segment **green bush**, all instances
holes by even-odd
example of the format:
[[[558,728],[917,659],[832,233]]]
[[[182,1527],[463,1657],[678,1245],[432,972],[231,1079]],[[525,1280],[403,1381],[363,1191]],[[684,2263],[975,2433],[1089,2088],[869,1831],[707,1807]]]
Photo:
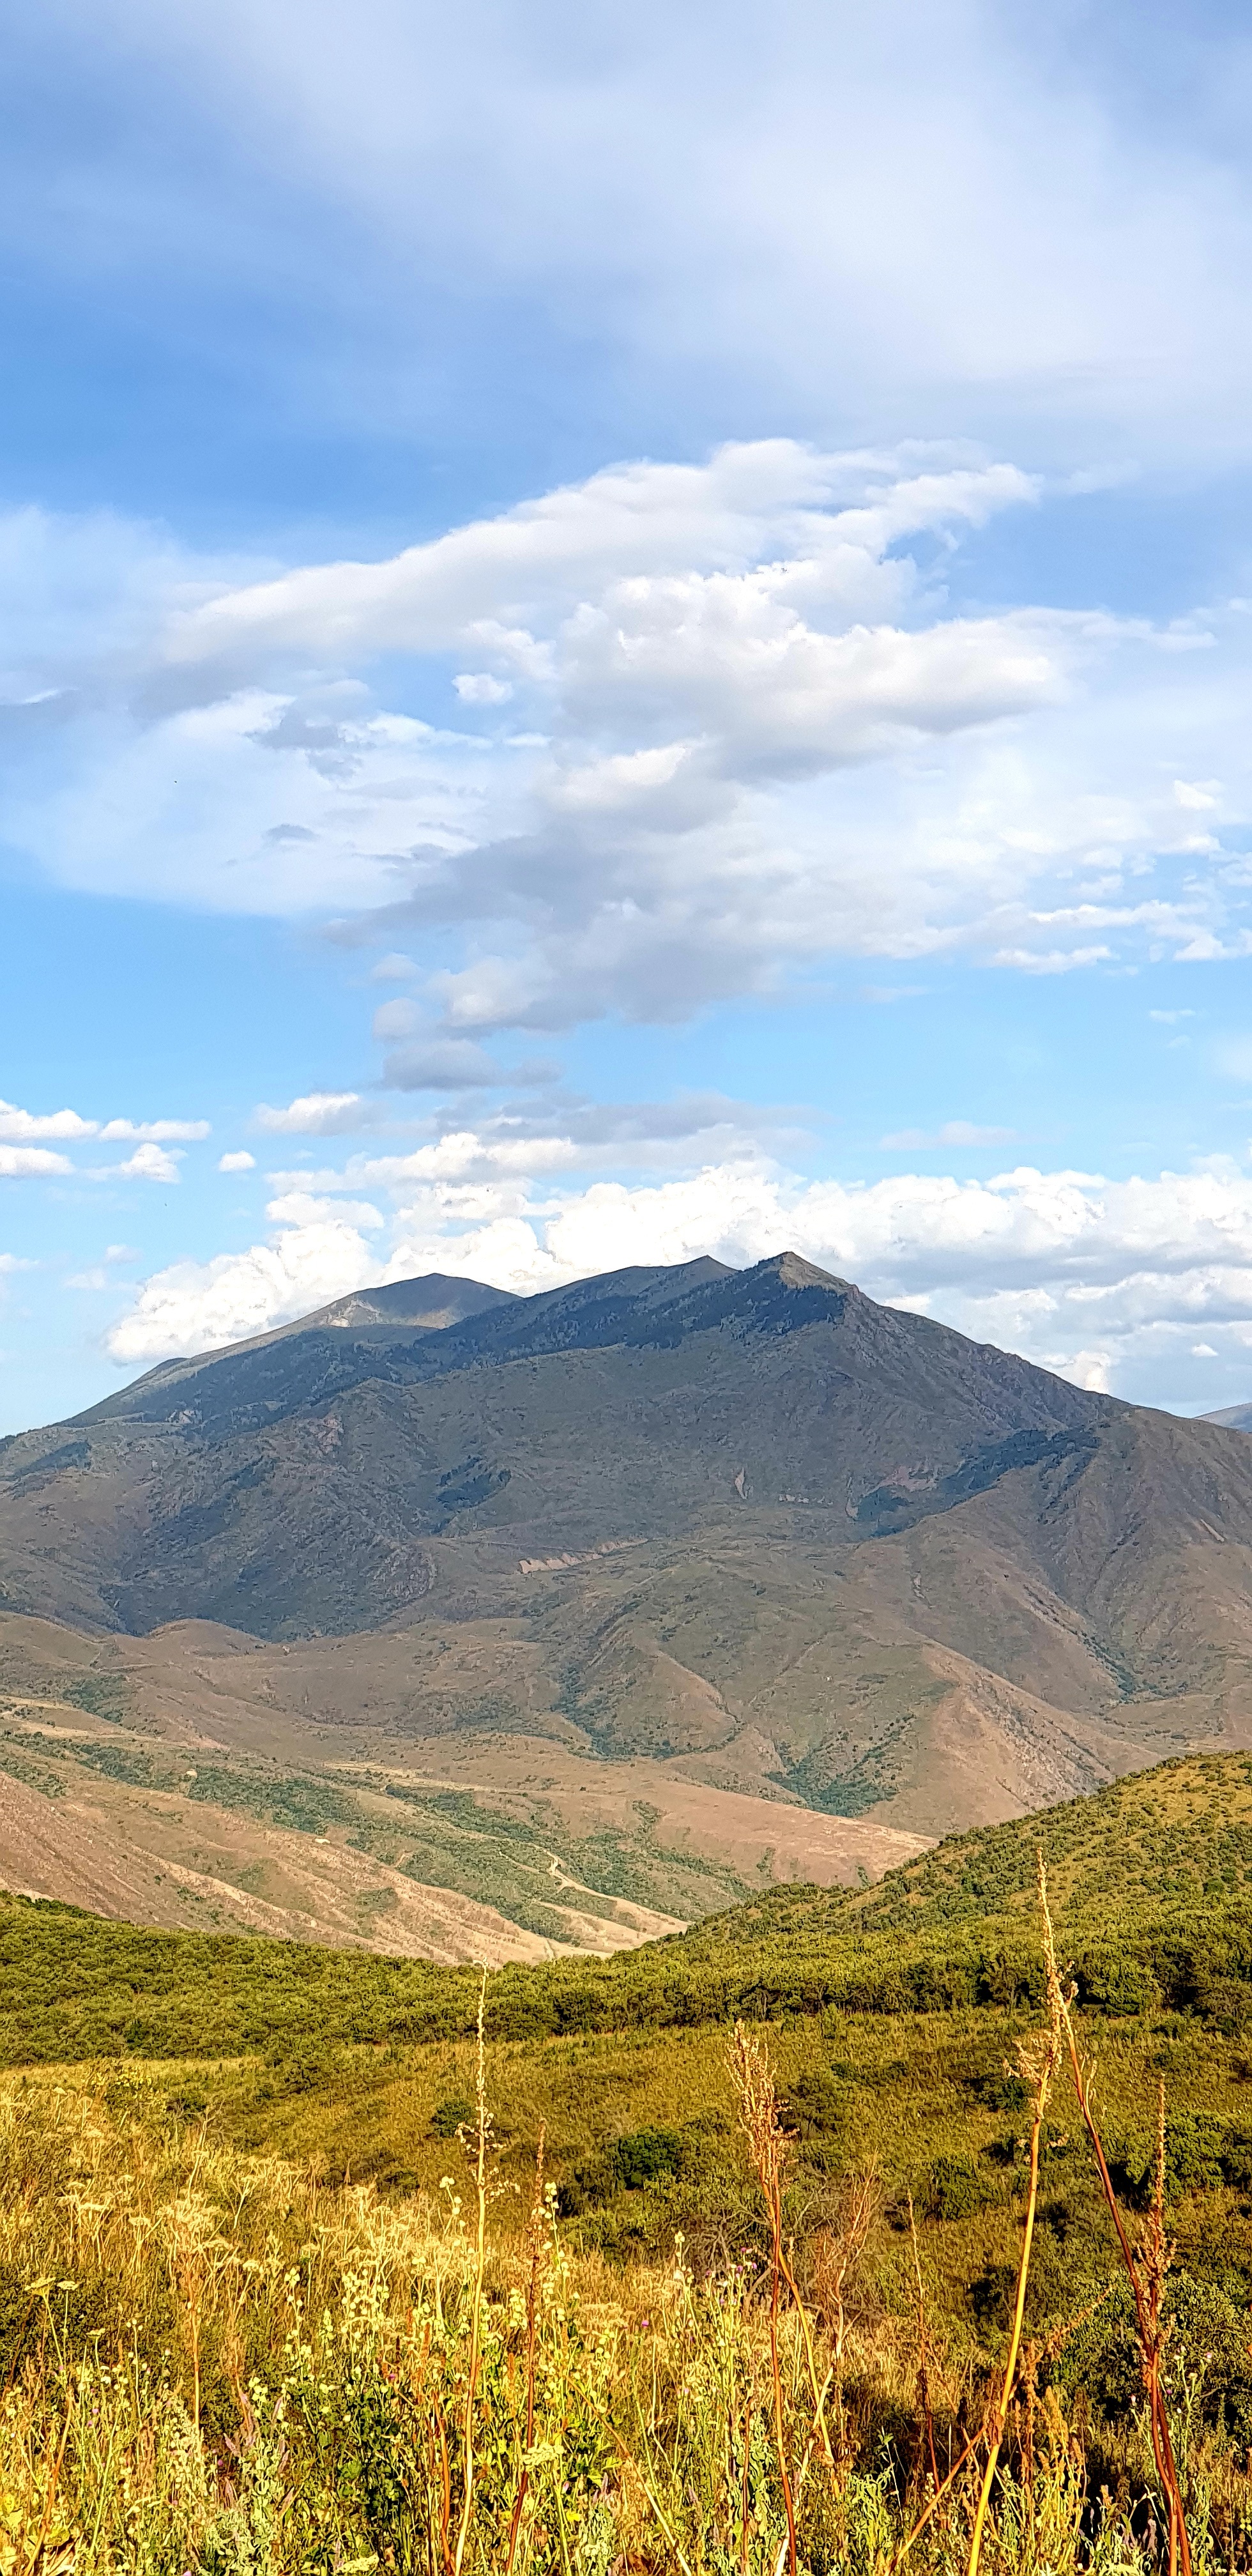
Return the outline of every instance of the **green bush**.
[[[846,2126],[848,2111],[848,2089],[827,2067],[820,2066],[803,2071],[785,2088],[781,2104],[784,2126],[802,2139],[821,2138]]]
[[[683,2138],[677,2130],[661,2127],[648,2127],[618,2138],[612,2152],[612,2166],[617,2181],[623,2189],[638,2190],[664,2176],[678,2173],[683,2159]]]
[[[971,2160],[964,2156],[943,2154],[934,2158],[927,2172],[919,2198],[921,2207],[927,2217],[944,2221],[964,2219],[982,2210],[995,2196]]]
[[[460,2129],[469,2127],[475,2121],[475,2106],[469,2098],[461,2093],[442,2098],[436,2105],[430,2118],[430,2133],[432,2137],[445,2141],[455,2137]]]

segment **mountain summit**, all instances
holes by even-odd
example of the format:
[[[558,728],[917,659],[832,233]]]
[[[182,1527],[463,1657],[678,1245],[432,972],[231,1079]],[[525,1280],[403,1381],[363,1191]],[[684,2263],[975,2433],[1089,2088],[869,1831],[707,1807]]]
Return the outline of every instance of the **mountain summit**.
[[[737,1272],[711,1260],[618,1271],[528,1298],[436,1276],[364,1293],[256,1341],[164,1365],[78,1418],[0,1446],[0,1607],[92,1629],[142,1636],[171,1621],[201,1620],[279,1644],[369,1634],[414,1642],[489,1635],[473,1724],[531,1732],[571,1730],[595,1751],[680,1757],[725,1787],[778,1792],[845,1815],[877,1813],[925,1831],[1062,1794],[1192,1741],[1252,1739],[1252,1444],[1234,1432],[1130,1407],[892,1307],[788,1252]],[[429,1679],[410,1682],[414,1728],[465,1720]]]

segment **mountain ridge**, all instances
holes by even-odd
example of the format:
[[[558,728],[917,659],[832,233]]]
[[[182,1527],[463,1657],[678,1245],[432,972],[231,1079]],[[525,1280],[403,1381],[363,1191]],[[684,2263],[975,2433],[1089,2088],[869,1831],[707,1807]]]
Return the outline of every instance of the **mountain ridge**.
[[[1221,1427],[1238,1430],[1245,1433],[1252,1431],[1252,1402],[1246,1402],[1204,1414],[1198,1418],[1204,1421]]]
[[[439,1330],[493,1304],[511,1302],[513,1293],[447,1274],[433,1273],[350,1293],[286,1324],[197,1354],[175,1356],[157,1365],[124,1388],[67,1420],[75,1424],[105,1418],[124,1409],[141,1388],[176,1384],[223,1359],[235,1358],[320,1329],[355,1330],[387,1329],[402,1325],[410,1329]]]
[[[243,1345],[162,1366],[74,1420],[12,1437],[0,1450],[0,1612],[60,1622],[116,1646],[192,1621],[263,1653],[269,1700],[296,1724],[333,1712],[340,1732],[376,1724],[434,1770],[454,1745],[491,1742],[500,1777],[518,1746],[596,1780],[645,1760],[686,1800],[694,1788],[932,1835],[1085,1790],[1188,1748],[1252,1742],[1252,1449],[1243,1434],[1134,1407],[894,1307],[787,1251],[737,1272],[714,1260],[619,1270],[521,1299],[460,1282],[458,1314],[445,1279],[397,1282]]]
[[[13,1437],[0,1452],[0,1533],[32,1516],[55,1525],[62,1491],[73,1508],[61,1568],[89,1532],[100,1573],[95,1599],[59,1597],[46,1543],[38,1543],[39,1589],[0,1580],[11,1607],[142,1633],[165,1617],[210,1616],[258,1633],[344,1632],[376,1624],[427,1596],[439,1577],[429,1541],[517,1525],[520,1556],[583,1551],[607,1540],[659,1536],[758,1499],[833,1512],[835,1541],[885,1534],[968,1498],[1017,1468],[1059,1466],[1114,1417],[1115,1404],[929,1321],[877,1306],[857,1289],[786,1253],[738,1273],[711,1261],[620,1271],[469,1312],[444,1326],[319,1321],[154,1372],[67,1422]],[[278,1519],[301,1531],[298,1560],[267,1581],[265,1549]],[[317,1494],[332,1495],[333,1565],[307,1527]],[[587,1419],[606,1423],[604,1454],[588,1454]],[[838,1417],[840,1461],[813,1428]],[[557,1437],[560,1470],[543,1474]]]

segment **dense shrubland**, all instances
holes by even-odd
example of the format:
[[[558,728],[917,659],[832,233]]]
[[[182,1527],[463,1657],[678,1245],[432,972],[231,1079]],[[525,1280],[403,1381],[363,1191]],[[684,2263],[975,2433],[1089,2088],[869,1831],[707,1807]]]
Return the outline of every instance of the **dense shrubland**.
[[[621,2030],[650,2031],[802,2016],[1039,2009],[1043,1978],[1030,1912],[1036,1848],[1041,1846],[1058,1891],[1058,1917],[1083,2004],[1112,2018],[1174,2010],[1232,2032],[1252,2018],[1252,1762],[1234,1756],[1181,1761],[1033,1818],[964,1835],[864,1891],[777,1888],[680,1936],[603,1962],[557,1955],[548,1967],[504,1969],[490,1984],[488,2036],[502,2040]],[[414,2044],[468,2037],[478,2008],[475,1972],[243,1937],[163,1933],[80,1914],[67,1907],[0,1897],[0,2064],[49,2063],[118,2054],[166,2058],[194,2045],[210,2057],[284,2046]]]

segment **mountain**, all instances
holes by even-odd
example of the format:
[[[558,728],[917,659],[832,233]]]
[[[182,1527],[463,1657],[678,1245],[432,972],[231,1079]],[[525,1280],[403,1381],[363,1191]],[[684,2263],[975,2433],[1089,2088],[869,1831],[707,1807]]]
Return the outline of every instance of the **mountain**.
[[[145,1728],[199,1730],[239,1759],[397,1768],[578,1848],[577,1878],[604,1889],[623,1852],[771,1876],[870,1877],[943,1831],[1013,1816],[1186,1750],[1252,1743],[1252,1444],[1235,1432],[1118,1403],[860,1292],[787,1253],[739,1272],[711,1260],[615,1273],[526,1299],[439,1279],[399,1283],[235,1348],[165,1365],[82,1416],[0,1444],[0,1659],[31,1705],[83,1662]],[[694,1897],[669,1878],[648,1880],[646,1902],[690,1920]],[[590,1820],[619,1858],[590,1857]]]
[[[686,1543],[695,1527],[782,1508],[836,1552],[956,1506],[1018,1469],[1072,1477],[1116,1412],[1109,1403],[916,1317],[901,1317],[789,1256],[738,1274],[710,1261],[609,1275],[536,1297],[495,1301],[439,1329],[378,1314],[309,1323],[193,1361],[170,1363],[71,1421],[0,1446],[0,1582],[12,1607],[142,1635],[170,1618],[203,1618],[283,1639],[373,1628],[453,1589],[463,1551],[531,1561],[633,1544]],[[408,1302],[416,1310],[445,1283],[413,1282]]]
[[[336,1336],[350,1336],[351,1347],[364,1351],[388,1344],[398,1330],[414,1333],[441,1331],[489,1308],[522,1303],[510,1292],[436,1273],[346,1295],[307,1316],[222,1349],[167,1361],[77,1420],[160,1418],[163,1398],[174,1402],[174,1391],[230,1362],[264,1351],[274,1355],[278,1345],[296,1343],[296,1350],[271,1357],[264,1369],[274,1386],[282,1385],[284,1359],[291,1365],[290,1385],[297,1391],[317,1362],[318,1337],[323,1337],[323,1350],[334,1348]]]
[[[1252,1403],[1243,1403],[1231,1407],[1220,1409],[1202,1416],[1202,1420],[1246,1433],[1252,1430]]]

